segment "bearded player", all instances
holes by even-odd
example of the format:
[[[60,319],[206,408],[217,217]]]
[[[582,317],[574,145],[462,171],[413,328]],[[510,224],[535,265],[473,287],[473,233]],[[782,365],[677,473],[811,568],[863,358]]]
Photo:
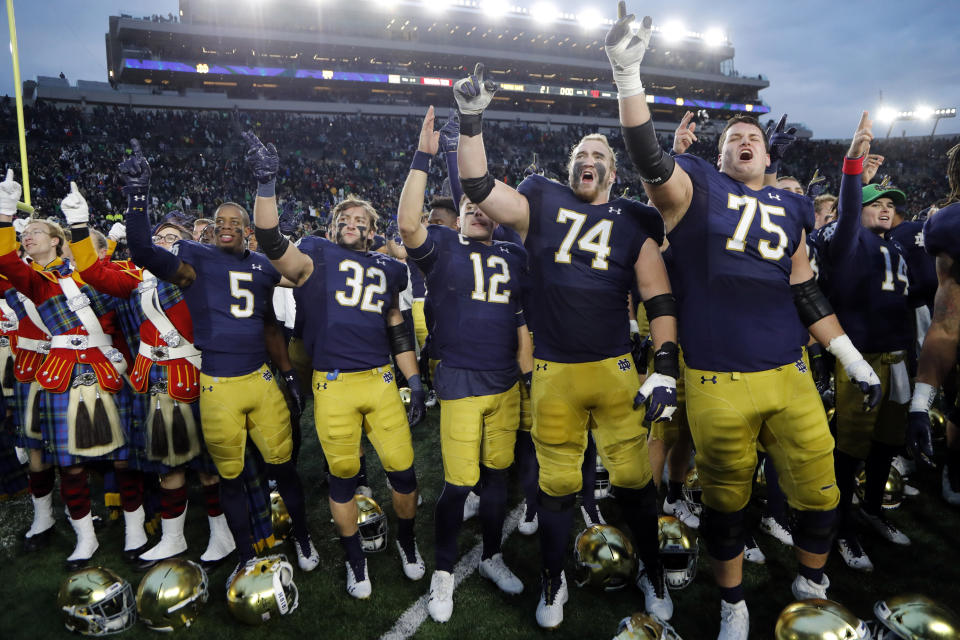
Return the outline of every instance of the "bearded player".
[[[792,586],[795,597],[824,597],[829,583],[823,570],[832,539],[839,496],[832,465],[833,442],[819,395],[801,357],[803,325],[837,357],[847,374],[867,393],[873,406],[879,399],[879,379],[847,338],[815,282],[805,251],[805,233],[813,224],[812,204],[802,196],[764,187],[764,172],[770,161],[765,133],[753,118],[734,117],[719,138],[719,169],[692,155],[669,156],[659,146],[639,75],[640,63],[652,32],[648,17],[635,35],[630,26],[634,19],[619,2],[619,19],[606,35],[605,48],[619,92],[620,116],[626,146],[652,203],[662,214],[674,256],[670,273],[679,303],[680,334],[685,358],[688,417],[696,448],[704,505],[701,527],[722,595],[720,639],[747,639],[749,618],[742,587],[743,515],[749,500],[758,441],[764,445],[780,472],[781,483],[796,514],[794,534],[800,571]]]
[[[493,179],[488,170],[481,132],[481,115],[492,99],[497,85],[484,79],[482,63],[472,75],[455,83],[454,91],[461,119],[459,158],[461,181],[466,196],[498,223],[508,225],[521,236],[529,255],[531,277],[529,319],[535,338],[535,363],[531,392],[534,417],[532,433],[540,466],[538,515],[543,567],[541,596],[535,617],[542,627],[555,628],[563,621],[563,607],[568,595],[563,566],[576,496],[582,485],[581,467],[590,426],[600,455],[644,565],[638,576],[648,612],[669,620],[673,611],[658,554],[656,489],[652,480],[642,413],[635,410],[650,397],[647,420],[668,419],[675,409],[678,365],[675,304],[658,247],[663,239],[663,224],[653,209],[624,198],[609,200],[616,173],[616,158],[604,135],[585,135],[570,153],[567,186],[532,174],[515,190]],[[654,371],[642,387],[632,361],[627,298],[635,277],[645,304],[656,351]]]
[[[347,592],[363,600],[373,592],[357,524],[357,493],[361,436],[364,432],[374,446],[387,474],[398,519],[398,549],[404,573],[411,580],[420,580],[426,571],[415,541],[414,522],[418,494],[410,429],[424,418],[424,392],[418,371],[412,332],[408,331],[399,308],[399,296],[408,284],[407,268],[398,261],[368,250],[375,234],[377,213],[367,201],[350,198],[337,205],[331,213],[336,242],[310,236],[294,246],[279,233],[275,181],[280,162],[274,144],[264,145],[249,131],[243,135],[248,145],[247,162],[259,182],[254,212],[259,247],[287,279],[302,290],[304,306],[303,344],[313,363],[314,422],[329,469],[329,503],[346,557]],[[389,359],[392,353],[412,392],[410,414],[406,416]]]

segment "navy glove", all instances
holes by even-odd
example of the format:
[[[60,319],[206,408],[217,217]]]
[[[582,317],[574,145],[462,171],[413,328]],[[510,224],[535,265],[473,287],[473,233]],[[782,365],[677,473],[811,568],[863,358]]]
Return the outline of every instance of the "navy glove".
[[[631,354],[638,374],[642,375],[646,375],[648,370],[648,363],[649,351],[653,344],[650,336],[641,336],[638,334],[631,334]]]
[[[419,375],[415,375],[408,378],[408,384],[411,391],[411,397],[407,415],[410,429],[422,422],[426,414],[425,397],[425,392]]]
[[[439,135],[440,150],[445,153],[448,152],[454,152],[458,150],[460,130],[460,119],[458,110],[452,109],[451,113],[446,122],[439,131]]]
[[[301,391],[300,381],[294,369],[280,373],[285,381],[289,393],[297,409],[297,422],[305,409],[305,399]]]
[[[534,152],[532,161],[524,170],[524,176],[537,175],[543,175],[544,171],[538,161],[538,154]]]
[[[665,342],[656,352],[654,358],[654,373],[648,377],[635,396],[633,407],[635,411],[649,400],[649,404],[644,419],[649,422],[669,421],[677,408],[676,379],[679,374],[679,351],[675,342]]]
[[[528,395],[529,395],[532,385],[532,371],[524,373],[522,371],[519,376],[519,380],[525,389]]]
[[[138,140],[134,138],[130,140],[132,152],[130,156],[118,164],[117,170],[120,178],[124,185],[122,190],[125,195],[140,194],[148,192],[151,172],[149,165],[144,157]]]
[[[286,236],[294,236],[299,229],[301,222],[301,213],[296,210],[295,203],[291,200],[285,201],[279,216],[279,229],[281,233]]]
[[[808,346],[807,350],[810,362],[811,370],[814,381],[821,398],[824,399],[830,389],[830,382],[831,364],[825,356],[825,349],[819,343],[815,343]]]
[[[906,440],[907,450],[915,461],[931,469],[936,468],[933,459],[932,434],[928,412],[918,411],[909,411],[908,418]]]
[[[259,184],[267,184],[275,181],[279,166],[279,160],[278,153],[273,143],[263,144],[252,131],[246,131],[241,134],[248,147],[245,157],[245,162],[254,174]]]
[[[796,127],[791,127],[785,131],[786,120],[788,116],[784,114],[775,126],[767,127],[766,134],[768,141],[768,148],[771,161],[770,167],[766,168],[766,173],[771,174],[777,173],[781,162],[787,149],[796,141]]]
[[[820,174],[817,168],[806,189],[806,196],[812,199],[816,198],[824,192],[827,188],[826,177]]]

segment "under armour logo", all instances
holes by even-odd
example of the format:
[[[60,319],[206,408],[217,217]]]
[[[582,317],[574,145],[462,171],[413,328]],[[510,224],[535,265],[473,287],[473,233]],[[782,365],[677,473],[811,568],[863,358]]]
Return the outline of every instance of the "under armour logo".
[[[252,269],[262,271],[262,265],[256,263],[252,265]]]
[[[781,201],[781,196],[778,194],[772,193],[768,193],[768,195],[770,199],[774,199],[778,201]]]
[[[201,385],[201,390],[205,392],[207,391],[212,392],[214,388],[213,385],[209,386],[209,387]]]
[[[319,390],[323,389],[323,390],[327,389],[327,384],[328,383],[325,382],[321,383],[317,383],[316,386],[317,390]]]
[[[707,381],[709,381],[713,383],[713,384],[717,384],[718,381],[717,376],[713,376],[709,378],[705,377],[706,376],[701,376],[701,384],[706,384]]]
[[[146,200],[146,196],[144,195],[134,195],[134,201],[144,201]]]
[[[795,365],[799,372],[804,373],[808,372],[807,371],[807,367],[803,360],[801,359],[797,361],[796,360]]]
[[[503,246],[502,245],[499,249],[501,253],[509,253],[509,249],[507,247]]]
[[[621,214],[621,210],[622,209],[611,206],[609,208],[609,213],[616,213],[614,214],[619,215]]]
[[[618,366],[621,371],[627,371],[631,369],[631,364],[629,360],[625,358],[618,360]]]
[[[386,260],[381,257],[379,257],[375,259],[376,263],[376,264],[382,266],[386,264]]]
[[[537,363],[536,368],[537,371],[540,371],[541,369],[545,371],[547,369],[547,365],[546,363],[540,364],[542,363]]]
[[[383,374],[383,378],[384,382],[388,384],[393,381],[394,377],[392,373],[393,372],[388,371]]]
[[[915,236],[915,242],[916,246],[921,247],[925,246],[924,245],[924,237],[923,232],[921,229]]]

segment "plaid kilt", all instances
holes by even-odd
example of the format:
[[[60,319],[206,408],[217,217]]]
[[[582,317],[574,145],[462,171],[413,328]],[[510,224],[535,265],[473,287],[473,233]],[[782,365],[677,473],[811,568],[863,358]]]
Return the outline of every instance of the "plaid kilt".
[[[105,455],[96,457],[78,456],[70,454],[68,450],[69,434],[68,421],[69,393],[44,393],[44,401],[41,401],[41,417],[43,432],[43,462],[63,467],[97,461],[124,461],[130,459],[130,437],[132,391],[125,385],[117,394],[111,394],[118,412],[122,429],[126,437],[127,443]],[[73,377],[85,373],[93,373],[93,367],[86,364],[76,364],[73,371]]]
[[[5,396],[0,395],[0,443],[0,501],[27,490],[28,485],[25,465],[21,464],[14,449],[16,440],[16,436],[12,417],[7,420],[6,411],[8,406]]]
[[[255,445],[248,439],[243,471],[240,476],[243,480],[246,488],[253,544],[254,548],[258,553],[279,543],[273,536],[269,490],[265,474],[266,466]]]
[[[25,383],[15,379],[14,384],[14,389],[13,406],[14,412],[13,416],[16,433],[16,446],[27,449],[34,449],[39,450],[43,449],[43,444],[42,440],[31,438],[26,435],[25,427],[26,415],[31,383]],[[40,405],[42,408],[47,392],[41,389],[37,392],[41,394]],[[41,420],[44,415],[41,409]]]

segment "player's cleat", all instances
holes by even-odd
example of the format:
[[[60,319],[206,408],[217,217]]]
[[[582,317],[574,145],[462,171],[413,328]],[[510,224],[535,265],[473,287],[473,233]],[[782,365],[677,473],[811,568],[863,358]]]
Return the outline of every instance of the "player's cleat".
[[[535,513],[532,519],[528,520],[527,517],[528,509],[525,501],[523,513],[518,524],[518,531],[523,535],[527,536],[534,535],[538,529],[538,517]]]
[[[308,546],[306,555],[295,535],[293,540],[296,551],[298,562],[300,569],[306,572],[312,571],[320,564],[320,556],[311,538],[308,535]]]
[[[479,567],[479,572],[480,576],[485,578],[496,584],[499,589],[505,593],[513,595],[523,592],[523,583],[506,565],[500,552],[491,557],[480,562]]]
[[[145,513],[144,508],[140,506],[135,511],[123,511],[124,521],[124,549],[123,554],[125,559],[129,562],[134,562],[140,554],[144,552],[148,543],[148,538],[144,527],[145,523]]]
[[[947,465],[944,465],[942,473],[942,494],[945,501],[949,504],[956,506],[960,506],[960,486],[954,486],[951,480],[949,470]]]
[[[472,491],[468,494],[464,503],[463,512],[463,521],[465,522],[478,514],[479,510],[480,497]]]
[[[581,511],[586,528],[589,528],[596,525],[605,525],[606,522],[601,513],[598,505],[595,505],[595,513],[591,513],[585,506],[581,505]]]
[[[34,512],[32,524],[25,535],[23,549],[27,552],[35,551],[48,546],[53,534],[55,522],[53,511],[53,494],[52,492],[41,498],[32,497]]]
[[[917,488],[910,484],[904,483],[903,491],[905,497],[913,497],[917,496],[921,492]]]
[[[700,525],[700,519],[691,506],[687,501],[681,498],[674,502],[670,502],[665,498],[663,505],[663,514],[670,515],[675,517],[684,524],[693,529],[698,529]]]
[[[79,520],[70,519],[70,522],[77,536],[77,540],[76,545],[73,551],[66,561],[68,569],[75,570],[87,566],[91,558],[99,547],[99,543],[94,528],[92,515],[88,514]]]
[[[718,640],[747,640],[749,633],[749,613],[747,608],[746,601],[742,600],[734,604],[721,600],[721,625]]]
[[[160,541],[154,546],[140,555],[133,565],[139,571],[145,571],[155,565],[162,560],[180,555],[187,550],[187,543],[184,536],[184,527],[186,516],[186,508],[180,515],[174,518],[162,519],[161,524],[162,533]]]
[[[797,600],[811,599],[815,598],[824,599],[828,599],[827,593],[830,583],[828,578],[824,573],[821,583],[818,584],[809,579],[798,574],[791,586],[792,592],[794,596]]]
[[[229,557],[236,550],[236,545],[226,521],[226,517],[222,514],[218,516],[208,516],[208,522],[210,530],[210,534],[207,548],[200,557],[200,563],[203,568],[208,570],[217,566]]]
[[[836,545],[841,557],[848,567],[860,571],[868,572],[873,571],[874,566],[869,557],[862,548],[857,537],[850,537],[848,538],[837,538]]]
[[[433,571],[431,581],[428,605],[428,611],[432,619],[437,622],[443,623],[449,620],[452,614],[453,606],[453,594],[455,583],[454,575],[445,571]]]
[[[431,389],[427,392],[424,404],[426,408],[431,408],[437,405],[438,400],[436,392],[434,389]]]
[[[903,478],[906,478],[912,475],[916,469],[916,463],[912,460],[907,459],[903,456],[895,456],[891,463],[900,473]]]
[[[413,557],[409,557],[398,540],[396,543],[401,560],[404,575],[409,579],[414,581],[419,580],[425,575],[425,564],[415,543],[414,542]]]
[[[761,518],[759,529],[773,537],[786,546],[794,546],[792,533],[777,520],[772,516],[766,516]]]
[[[765,564],[766,559],[765,555],[759,547],[753,535],[751,535],[746,538],[744,549],[744,559],[748,562],[755,564]]]
[[[551,579],[545,573],[542,577],[542,583],[541,594],[536,611],[536,621],[541,628],[553,629],[559,626],[563,620],[563,607],[569,598],[565,573],[561,571],[560,578],[558,586],[553,585]]]
[[[909,537],[897,528],[885,518],[882,514],[877,516],[869,514],[865,511],[861,510],[860,514],[863,520],[872,529],[882,537],[890,542],[898,545],[907,546],[911,544]]]
[[[362,495],[368,498],[372,498],[373,494],[372,490],[369,486],[365,485],[358,485],[355,491],[356,494]]]
[[[347,591],[350,596],[359,599],[366,599],[372,594],[372,585],[369,577],[366,557],[363,561],[363,579],[358,580],[354,572],[350,563],[346,561],[346,571]]]
[[[664,621],[669,621],[672,616],[674,607],[666,584],[665,575],[662,569],[653,575],[641,566],[638,571],[636,582],[637,587],[644,593],[646,612]]]

